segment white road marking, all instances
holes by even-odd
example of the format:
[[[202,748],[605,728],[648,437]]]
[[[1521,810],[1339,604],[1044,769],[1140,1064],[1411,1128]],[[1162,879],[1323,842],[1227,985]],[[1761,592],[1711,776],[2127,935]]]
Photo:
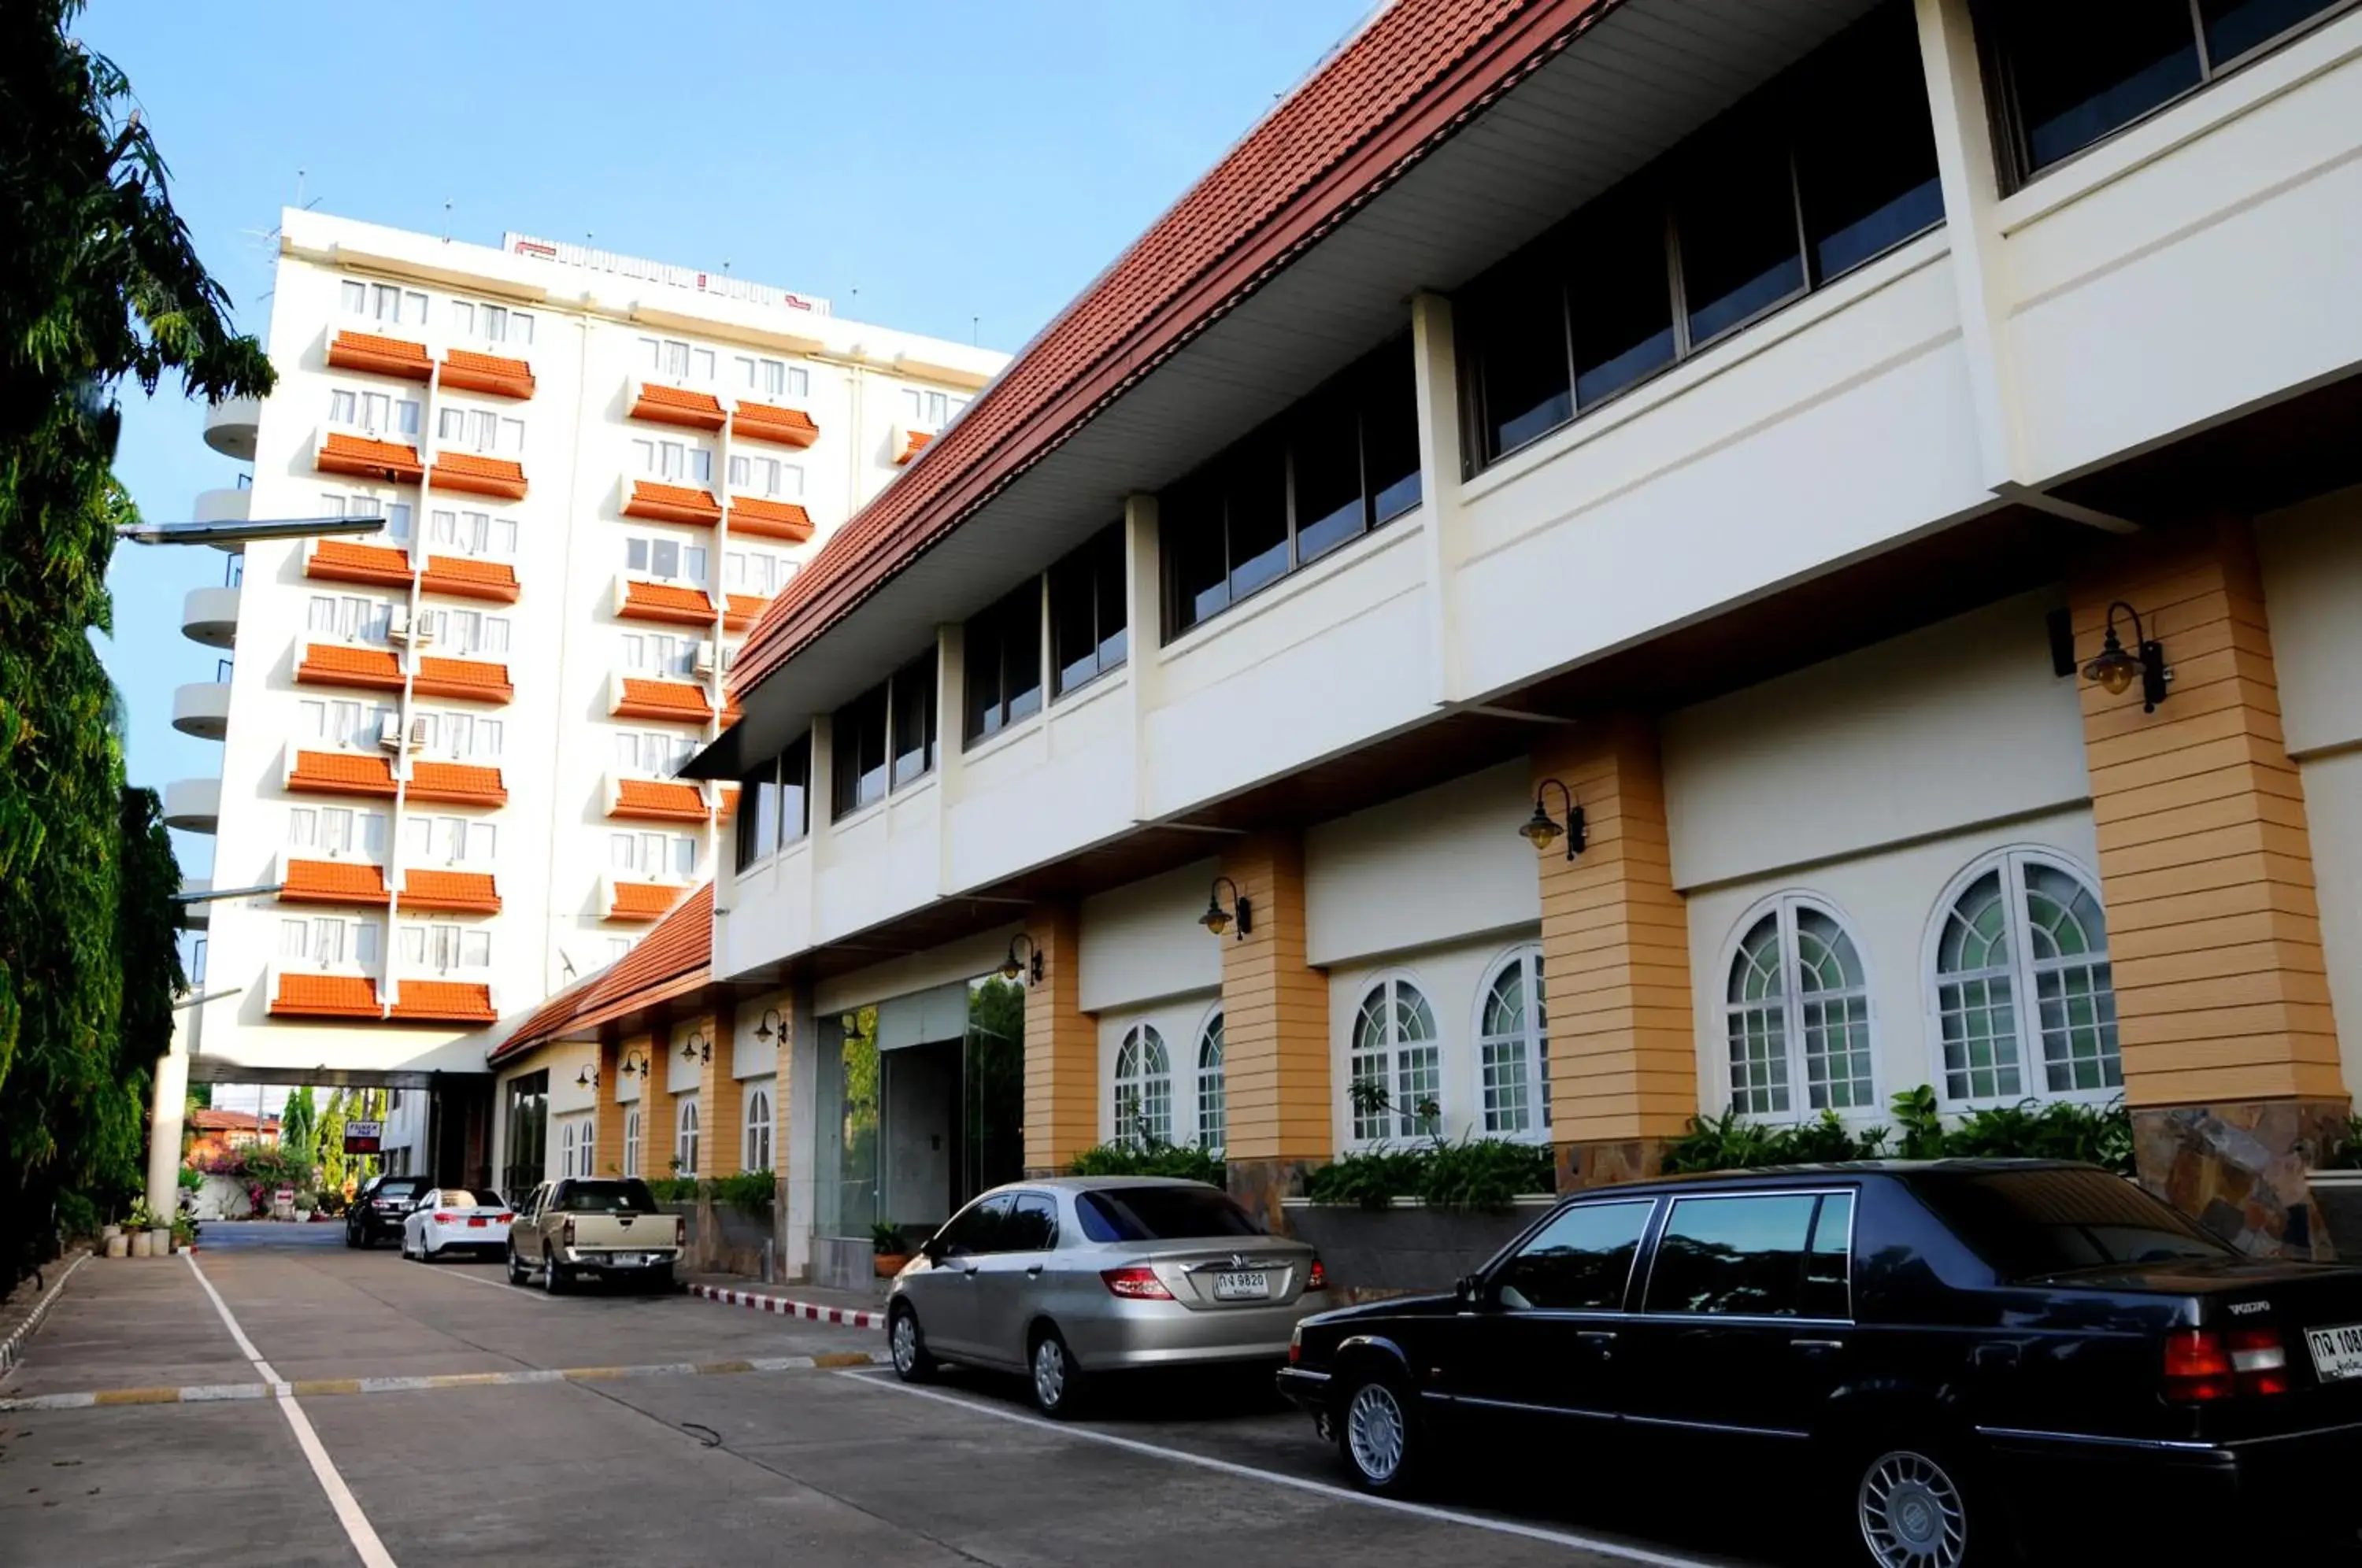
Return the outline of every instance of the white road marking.
[[[932,1400],[1071,1439],[1084,1441],[1380,1509],[1582,1550],[1657,1568],[1723,1568],[1713,1560],[1680,1556],[1611,1540],[1364,1493],[1346,1486],[1300,1477],[1021,1413],[856,1371],[839,1375],[857,1385]]]
[[[276,1400],[311,1468],[365,1568],[398,1568],[326,1452],[304,1412],[243,1331],[216,1289],[198,1265],[193,1253],[182,1253],[237,1344],[267,1383],[281,1385]]]

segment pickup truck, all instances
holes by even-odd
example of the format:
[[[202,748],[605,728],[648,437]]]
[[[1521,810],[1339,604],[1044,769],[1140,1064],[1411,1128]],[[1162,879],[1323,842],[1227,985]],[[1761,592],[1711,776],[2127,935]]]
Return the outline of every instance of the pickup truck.
[[[685,1220],[662,1211],[645,1182],[637,1178],[567,1178],[541,1184],[517,1209],[509,1233],[505,1264],[510,1284],[523,1286],[537,1273],[546,1293],[562,1294],[579,1278],[590,1276],[635,1281],[658,1290],[670,1289],[677,1263],[685,1243]]]

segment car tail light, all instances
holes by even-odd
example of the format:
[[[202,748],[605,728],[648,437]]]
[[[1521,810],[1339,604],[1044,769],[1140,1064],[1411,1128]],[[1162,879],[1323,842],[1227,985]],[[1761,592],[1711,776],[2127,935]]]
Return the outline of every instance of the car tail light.
[[[1299,1364],[1302,1358],[1302,1331],[1300,1323],[1292,1331],[1287,1353],[1287,1361],[1290,1365]]]
[[[433,1222],[439,1224],[449,1224],[455,1222],[458,1217],[455,1213],[446,1211],[436,1211],[432,1216]]]
[[[575,1243],[576,1236],[575,1221],[569,1217],[563,1223],[561,1232],[562,1245],[571,1248]]]
[[[1143,1266],[1129,1266],[1102,1271],[1100,1276],[1111,1294],[1125,1298],[1171,1300],[1173,1295],[1150,1267]]]
[[[2164,1368],[2165,1393],[2169,1398],[2191,1402],[2213,1401],[2239,1395],[2269,1395],[2286,1393],[2290,1386],[2285,1346],[2277,1329],[2235,1329],[2226,1335],[2212,1331],[2185,1330],[2172,1332],[2166,1341]]]
[[[675,1245],[685,1247],[686,1242],[685,1231],[686,1227],[685,1218],[677,1214],[674,1218],[675,1238]]]
[[[2228,1347],[2240,1394],[2268,1395],[2288,1393],[2290,1386],[2287,1352],[2279,1332],[2272,1328],[2234,1329],[2227,1335]]]
[[[502,1212],[495,1216],[496,1222],[502,1224],[509,1224],[513,1222],[514,1217],[512,1212]]]
[[[1307,1292],[1324,1291],[1328,1285],[1324,1265],[1317,1254],[1312,1261],[1304,1288]]]

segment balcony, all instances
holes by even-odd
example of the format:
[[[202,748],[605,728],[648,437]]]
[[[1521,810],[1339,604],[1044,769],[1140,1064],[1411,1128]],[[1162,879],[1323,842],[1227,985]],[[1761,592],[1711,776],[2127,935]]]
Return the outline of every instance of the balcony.
[[[622,481],[619,506],[623,516],[652,521],[710,527],[720,524],[723,508],[712,491],[702,489],[627,478]]]
[[[371,1021],[384,1017],[374,978],[364,975],[281,971],[275,966],[270,971],[268,1014],[272,1017],[296,1017]]]
[[[770,603],[769,598],[759,595],[727,593],[724,621],[725,631],[741,632],[752,627]]]
[[[619,575],[613,580],[613,612],[620,619],[711,628],[714,617],[714,607],[709,595],[701,589],[676,583],[656,582]]]
[[[277,896],[280,902],[348,907],[386,907],[391,897],[382,867],[365,860],[343,858],[304,858],[282,851],[277,872],[281,889]]]
[[[312,580],[344,581],[407,589],[411,580],[411,558],[404,548],[366,545],[337,539],[310,539],[304,546],[304,575]],[[429,556],[420,587],[430,593],[501,602],[514,602],[521,595],[513,567],[505,562],[469,557]]]
[[[426,348],[423,343],[348,329],[336,331],[331,337],[326,354],[326,363],[332,368],[424,382],[431,379],[434,368]]]
[[[209,927],[210,902],[204,901],[190,901],[176,905],[176,924],[182,930],[204,931]],[[181,889],[183,895],[201,895],[211,890],[211,878],[204,877],[182,877]]]
[[[307,642],[300,646],[294,675],[297,684],[399,691],[404,683],[397,655],[390,649],[330,642]]]
[[[498,914],[502,907],[493,873],[458,869],[421,867],[404,870],[400,903],[403,910],[464,913]]]
[[[250,519],[252,491],[249,486],[242,485],[215,488],[197,492],[192,514],[194,520],[203,523],[244,523]],[[242,550],[242,544],[226,547]]]
[[[507,664],[470,658],[425,656],[419,658],[413,690],[421,695],[472,701],[498,705],[509,703],[515,694]]]
[[[636,777],[611,771],[605,776],[604,815],[610,820],[702,823],[715,814],[704,786],[690,780]]]
[[[641,421],[708,431],[719,431],[726,418],[719,399],[712,393],[690,391],[659,383],[641,381],[634,383],[634,398],[628,412],[629,417]]]
[[[217,831],[221,790],[219,778],[174,780],[167,785],[164,793],[164,822],[167,827],[191,833],[212,834]]]
[[[474,494],[500,500],[519,501],[527,497],[527,483],[520,461],[462,452],[437,452],[426,481],[433,491]]]
[[[690,889],[685,884],[652,883],[618,879],[612,876],[602,876],[601,890],[602,918],[614,922],[650,923],[661,919]]]
[[[506,805],[508,795],[501,768],[461,763],[421,760],[414,763],[407,788],[407,799],[414,801],[491,807]]]
[[[260,399],[249,396],[226,399],[208,406],[203,435],[205,444],[216,452],[237,460],[251,462],[256,456]]]
[[[184,635],[200,645],[226,649],[234,645],[241,591],[237,586],[193,589],[184,598],[182,625]]]
[[[662,720],[701,724],[713,716],[712,699],[703,687],[686,680],[625,675],[619,672],[610,675],[608,710],[612,717]]]
[[[322,430],[316,437],[314,464],[316,471],[395,484],[419,484],[424,479],[425,469],[416,446],[340,430]]]
[[[537,382],[529,364],[522,359],[462,349],[447,349],[441,365],[440,385],[447,388],[518,400],[531,399]]]
[[[934,439],[934,432],[898,426],[895,446],[896,455],[893,459],[896,466],[907,465]]]
[[[281,771],[281,785],[288,792],[390,799],[398,792],[391,760],[387,756],[342,751],[304,750],[292,745],[286,750]]]
[[[489,984],[419,978],[398,978],[394,982],[395,997],[387,1017],[395,1021],[479,1024],[496,1022],[498,1016]]]
[[[230,684],[226,679],[184,684],[175,690],[171,724],[177,731],[204,740],[225,740],[230,712]]]
[[[730,425],[733,435],[740,438],[754,439],[800,448],[811,447],[819,434],[816,424],[804,410],[739,401],[732,411]]]
[[[807,511],[800,503],[733,495],[728,509],[729,532],[800,543],[811,539],[814,527]]]

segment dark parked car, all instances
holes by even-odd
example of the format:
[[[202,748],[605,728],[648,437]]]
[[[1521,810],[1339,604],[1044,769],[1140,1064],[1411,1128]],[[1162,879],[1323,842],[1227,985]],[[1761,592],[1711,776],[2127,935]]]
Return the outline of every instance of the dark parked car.
[[[1882,1162],[1672,1179],[1584,1193],[1554,1209],[1450,1296],[1389,1300],[1307,1319],[1278,1383],[1335,1441],[1362,1487],[1397,1493],[1456,1439],[1514,1432],[1571,1475],[1585,1455],[1647,1453],[1654,1439],[1692,1478],[1793,1472],[1809,1513],[1793,1524],[1827,1528],[1855,1560],[1888,1568],[1957,1568],[2052,1525],[2054,1506],[2114,1529],[2162,1522],[2182,1539],[2228,1520],[2256,1546],[2312,1529],[2352,1544],[2362,1509],[2349,1479],[2362,1463],[2362,1268],[2249,1259],[2125,1180],[2090,1165],[2031,1161]]]
[[[358,1189],[347,1210],[346,1245],[356,1248],[372,1248],[383,1240],[402,1241],[404,1220],[418,1198],[433,1186],[430,1176],[383,1176],[372,1178]]]

